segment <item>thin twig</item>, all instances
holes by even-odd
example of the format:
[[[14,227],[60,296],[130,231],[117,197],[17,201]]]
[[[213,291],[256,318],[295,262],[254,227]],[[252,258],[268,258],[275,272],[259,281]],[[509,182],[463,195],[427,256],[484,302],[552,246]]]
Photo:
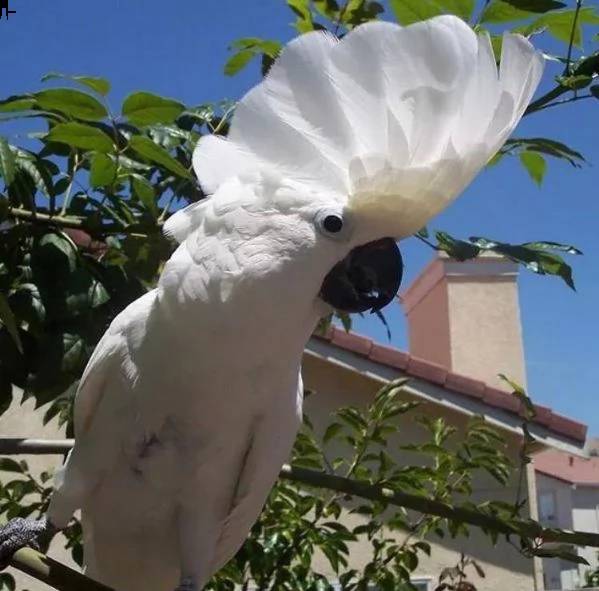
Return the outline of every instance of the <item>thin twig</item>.
[[[440,250],[438,246],[434,244],[422,236],[418,234],[414,234],[414,238],[415,237],[419,240],[427,245],[434,250]]]
[[[69,207],[72,189],[75,181],[75,176],[77,173],[80,163],[79,154],[75,152],[73,162],[73,168],[71,174],[71,178],[66,190],[64,198],[62,207],[60,213],[61,217],[65,215]]]
[[[529,115],[540,110],[553,100],[558,98],[564,94],[572,90],[561,85],[554,88],[541,97],[530,103],[525,111],[523,116]]]
[[[8,211],[8,217],[36,224],[57,226],[56,227],[86,230],[92,231],[98,234],[119,234],[147,236],[149,232],[144,233],[137,231],[143,228],[135,224],[126,225],[111,223],[97,224],[89,224],[87,218],[79,218],[71,216],[54,215],[47,213],[33,212],[26,209],[14,207],[10,207]],[[156,221],[157,233],[162,225],[162,221]]]
[[[587,94],[585,95],[577,95],[569,98],[556,101],[552,103],[547,104],[538,108],[536,111],[537,112],[553,107],[561,105],[591,98],[597,98],[591,94]]]
[[[577,0],[573,20],[572,29],[571,29],[569,41],[565,67],[564,71],[564,75],[568,75],[569,73],[571,62],[571,58],[573,49],[574,39],[580,11],[584,0]]]

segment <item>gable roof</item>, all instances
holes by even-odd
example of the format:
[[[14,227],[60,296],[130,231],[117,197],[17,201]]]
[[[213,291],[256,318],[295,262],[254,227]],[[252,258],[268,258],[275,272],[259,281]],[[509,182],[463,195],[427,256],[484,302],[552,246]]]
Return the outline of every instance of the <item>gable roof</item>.
[[[570,484],[593,486],[599,487],[599,457],[591,457],[585,458],[557,451],[549,450],[535,455],[534,462],[534,467],[537,472],[563,481]]]
[[[524,416],[524,409],[522,403],[510,393],[491,386],[479,380],[453,372],[447,368],[395,348],[380,344],[367,337],[329,326],[325,334],[313,334],[313,339],[327,344],[340,351],[347,352],[380,366],[400,371],[409,376],[420,379],[454,393],[466,401],[474,399],[487,407],[500,410],[520,418]],[[561,438],[565,438],[583,446],[586,439],[587,425],[553,412],[550,408],[535,403],[536,416],[531,423],[541,426]]]

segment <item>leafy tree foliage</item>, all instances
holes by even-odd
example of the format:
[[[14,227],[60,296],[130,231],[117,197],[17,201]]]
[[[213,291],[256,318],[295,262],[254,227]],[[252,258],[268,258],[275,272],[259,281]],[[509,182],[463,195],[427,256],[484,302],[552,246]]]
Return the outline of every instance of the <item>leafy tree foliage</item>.
[[[164,221],[176,208],[204,197],[191,169],[191,152],[201,134],[226,134],[234,103],[188,105],[147,91],[132,92],[117,109],[109,100],[110,82],[88,75],[69,76],[55,73],[45,76],[43,89],[0,100],[0,120],[28,119],[39,125],[27,139],[0,138],[0,171],[3,187],[0,197],[0,415],[10,406],[15,386],[44,410],[45,422],[57,416],[69,434],[73,396],[82,371],[96,343],[118,312],[153,286],[173,247],[160,233]],[[428,515],[416,518],[407,511],[391,511],[384,502],[351,502],[340,494],[311,492],[281,480],[244,548],[210,585],[216,591],[257,584],[260,589],[330,589],[330,582],[311,568],[316,551],[326,557],[343,589],[362,591],[372,582],[382,589],[397,589],[400,583],[407,585],[421,555],[431,551],[426,535],[462,535],[467,531],[462,523]],[[427,456],[431,462],[398,467],[389,456],[386,443],[397,427],[393,419],[411,410],[394,389],[384,389],[364,413],[352,408],[341,409],[319,442],[307,422],[294,451],[295,464],[450,502],[471,492],[474,473],[484,471],[501,484],[507,481],[511,469],[495,433],[479,418],[473,419],[462,438],[441,420],[425,424],[431,441],[410,451]],[[469,21],[476,30],[490,30],[496,55],[500,55],[501,31],[511,29],[533,37],[540,47],[548,37],[562,46],[560,55],[549,55],[556,73],[554,87],[531,104],[526,115],[540,117],[551,107],[599,98],[599,51],[582,53],[583,36],[599,24],[594,7],[548,0],[390,0],[387,6],[372,0],[287,0],[298,33],[326,29],[340,36],[363,22],[379,18],[394,19],[404,25],[443,13],[454,13]],[[416,235],[424,244],[463,260],[487,251],[499,252],[533,272],[557,276],[573,288],[572,270],[561,255],[580,253],[575,247],[547,241],[512,244],[484,237],[456,238],[444,231],[424,228]],[[0,484],[0,514],[8,517],[43,513],[49,496],[49,474],[33,477],[24,461],[0,459],[0,470],[11,475]],[[553,137],[513,137],[490,165],[500,165],[505,158],[518,158],[534,182],[541,185],[549,162],[558,158],[577,168],[586,164],[582,154]],[[256,59],[265,75],[282,47],[277,41],[250,37],[234,41],[223,73],[233,75]],[[350,545],[365,538],[373,548],[372,560],[359,572],[347,561]],[[458,589],[466,567],[481,568],[467,559],[441,574],[439,589]],[[66,534],[75,559],[81,562],[80,529],[76,521]],[[363,524],[352,528],[337,519],[343,509],[365,517]],[[507,508],[490,504],[497,515],[517,514],[519,506]],[[539,552],[532,540],[523,540],[521,550],[530,555]],[[330,442],[346,448],[339,457],[329,457]],[[410,533],[400,544],[393,533],[399,530]],[[11,589],[12,579],[2,573],[0,583]]]

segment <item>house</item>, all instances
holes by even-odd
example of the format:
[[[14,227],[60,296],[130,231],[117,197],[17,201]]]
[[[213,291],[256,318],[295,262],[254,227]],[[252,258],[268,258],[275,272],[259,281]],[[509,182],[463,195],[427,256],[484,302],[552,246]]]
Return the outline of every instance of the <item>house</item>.
[[[402,298],[408,322],[410,353],[404,352],[333,327],[324,335],[314,335],[306,346],[303,368],[305,386],[316,392],[306,400],[306,410],[316,429],[322,431],[330,421],[333,411],[342,406],[365,406],[382,386],[390,380],[405,376],[411,379],[404,391],[406,397],[424,402],[418,413],[444,418],[448,424],[462,431],[471,415],[482,414],[504,437],[508,454],[516,461],[521,447],[522,408],[519,402],[496,377],[500,371],[525,386],[526,381],[519,312],[516,265],[502,258],[485,257],[462,263],[440,256],[432,261],[406,290]],[[540,560],[525,559],[510,545],[502,541],[495,546],[473,529],[469,538],[431,539],[433,550],[430,558],[422,557],[413,581],[420,591],[433,591],[440,570],[458,562],[462,552],[476,559],[486,573],[485,581],[473,580],[481,591],[543,591],[543,565]],[[536,416],[528,427],[536,440],[534,454],[554,449],[573,455],[581,454],[585,444],[586,429],[584,425],[552,412],[548,407],[536,406]],[[0,420],[0,433],[6,436],[62,437],[52,424],[42,429],[28,406],[24,409],[14,405]],[[515,473],[507,486],[500,486],[489,477],[479,477],[471,500],[514,500],[520,486]],[[528,501],[525,509],[532,518],[537,516],[535,473],[529,465],[526,469],[523,491]],[[400,439],[396,443],[423,442],[423,432],[417,428],[409,414],[400,421]],[[368,558],[369,547],[355,544],[351,551],[352,566],[359,568]],[[33,459],[39,469],[55,466],[62,458],[55,456]],[[400,463],[406,464],[415,460],[390,445],[388,451]],[[57,541],[51,552],[59,559],[69,562]],[[24,586],[35,591],[47,588],[27,581]],[[316,560],[319,571],[327,573],[326,560]],[[345,514],[340,519],[359,521],[358,517]]]
[[[325,428],[334,409],[346,405],[361,406],[367,404],[384,383],[399,377],[411,377],[405,396],[426,402],[418,411],[434,417],[443,416],[448,424],[463,430],[470,415],[481,414],[505,437],[508,452],[516,463],[521,444],[522,409],[519,402],[496,377],[499,372],[526,386],[517,286],[517,265],[494,255],[459,263],[441,255],[429,264],[402,295],[408,326],[410,353],[400,351],[338,328],[331,328],[325,336],[313,336],[307,347],[304,362],[304,383],[317,393],[307,399],[306,408],[317,430]],[[501,541],[495,547],[481,534],[472,530],[470,537],[453,540],[430,539],[433,548],[430,560],[423,556],[414,579],[422,591],[432,591],[441,569],[458,563],[461,551],[475,558],[487,575],[484,581],[472,580],[481,591],[544,590],[543,565],[540,560],[526,560],[510,545]],[[536,415],[529,427],[535,439],[534,454],[555,450],[578,456],[584,452],[586,426],[554,413],[548,408],[536,404]],[[489,477],[479,479],[472,500],[502,500],[514,502],[519,482],[515,473],[507,487],[501,487]],[[537,517],[535,473],[530,465],[526,473],[527,509],[531,518]],[[401,439],[398,443],[423,442],[423,434],[408,416],[401,424]],[[369,547],[354,548],[353,561],[357,567],[368,558]],[[389,448],[399,463],[413,462],[415,458]]]
[[[583,457],[556,451],[545,451],[535,456],[534,467],[536,473],[539,520],[549,527],[553,527],[599,533],[599,456]],[[544,560],[543,568],[544,572],[545,590],[560,589],[567,590],[579,588],[585,584],[585,572],[598,569],[597,549],[584,547],[568,549],[587,559],[590,566],[574,564],[570,562],[559,560]]]

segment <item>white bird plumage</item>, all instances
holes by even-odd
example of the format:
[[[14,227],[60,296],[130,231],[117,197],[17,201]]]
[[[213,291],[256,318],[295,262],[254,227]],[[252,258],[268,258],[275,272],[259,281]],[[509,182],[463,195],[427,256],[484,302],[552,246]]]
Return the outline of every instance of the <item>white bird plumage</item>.
[[[461,193],[485,164],[496,154],[519,122],[541,79],[545,59],[522,35],[504,33],[500,65],[498,69],[488,33],[477,34],[459,18],[446,15],[404,27],[385,22],[365,23],[339,41],[328,33],[314,32],[301,36],[287,45],[263,82],[246,94],[237,106],[228,139],[214,136],[203,137],[194,155],[194,167],[204,188],[213,194],[224,181],[245,171],[270,170],[336,196],[369,213],[380,223],[392,224],[391,233],[398,238],[409,236],[446,207]],[[180,220],[173,217],[170,228],[174,228]]]
[[[266,78],[237,104],[227,139],[208,135],[200,140],[192,161],[204,190],[215,195],[176,213],[165,223],[165,231],[181,243],[165,267],[157,287],[117,316],[95,351],[81,380],[75,406],[76,444],[57,480],[48,515],[54,526],[65,527],[76,508],[82,508],[88,573],[121,591],[169,591],[181,581],[198,590],[241,546],[290,452],[301,417],[302,387],[299,372],[303,349],[319,317],[328,309],[319,296],[324,277],[355,248],[388,237],[401,239],[414,232],[449,205],[504,143],[522,116],[541,78],[543,59],[522,36],[505,34],[499,70],[487,34],[476,35],[467,24],[453,16],[441,16],[406,28],[380,21],[361,25],[340,41],[321,31],[301,36],[285,47]],[[325,210],[348,222],[346,230],[334,237],[317,224]]]

